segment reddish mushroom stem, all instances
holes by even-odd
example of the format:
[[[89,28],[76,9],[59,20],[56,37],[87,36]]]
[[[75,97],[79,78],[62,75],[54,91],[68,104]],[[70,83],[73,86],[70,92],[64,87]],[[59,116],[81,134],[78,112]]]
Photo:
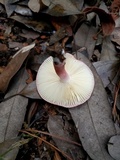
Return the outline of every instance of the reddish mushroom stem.
[[[56,73],[60,78],[61,82],[67,82],[69,80],[69,76],[65,69],[65,63],[64,62],[60,64],[54,64],[54,66]]]

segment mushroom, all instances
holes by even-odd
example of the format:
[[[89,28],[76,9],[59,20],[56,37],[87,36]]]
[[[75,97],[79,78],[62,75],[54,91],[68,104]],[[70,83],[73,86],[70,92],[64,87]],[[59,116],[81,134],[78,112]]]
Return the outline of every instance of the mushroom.
[[[90,97],[92,93],[94,86],[94,77],[92,72],[86,64],[81,61],[76,59],[73,55],[72,55],[66,52],[65,57],[66,58],[64,62],[59,64],[55,64],[54,61],[53,57],[48,57],[41,65],[38,71],[36,79],[36,84],[38,92],[43,99],[50,103],[68,108],[74,107],[83,103],[87,101]]]

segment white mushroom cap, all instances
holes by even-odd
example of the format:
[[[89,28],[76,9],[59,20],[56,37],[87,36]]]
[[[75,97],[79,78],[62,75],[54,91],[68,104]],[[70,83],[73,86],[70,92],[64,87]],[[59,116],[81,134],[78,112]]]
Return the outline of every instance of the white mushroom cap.
[[[38,71],[36,79],[36,83],[38,92],[43,99],[50,103],[68,108],[74,107],[83,103],[87,101],[90,97],[92,93],[94,86],[94,78],[92,72],[86,64],[79,60],[78,60],[72,55],[68,53],[65,54],[66,61],[65,65],[65,69],[69,77],[65,81],[61,81],[61,78],[57,75],[53,62],[53,58],[51,57],[48,58],[43,62]]]

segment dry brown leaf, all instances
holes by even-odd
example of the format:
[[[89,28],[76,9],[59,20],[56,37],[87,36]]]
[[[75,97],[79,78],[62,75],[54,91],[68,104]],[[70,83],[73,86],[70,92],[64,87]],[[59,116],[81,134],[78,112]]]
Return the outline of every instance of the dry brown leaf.
[[[8,64],[4,70],[4,73],[3,71],[1,75],[0,73],[0,90],[1,92],[5,92],[8,86],[10,81],[14,75],[15,75],[22,65],[24,61],[28,55],[29,54],[29,50],[33,48],[35,45],[36,44],[31,44],[31,45],[24,47],[20,50],[19,50]]]
[[[84,11],[82,11],[86,14],[90,14],[88,13],[94,12],[98,15],[102,26],[102,31],[104,36],[110,35],[114,29],[115,27],[115,23],[113,18],[112,15],[107,13],[103,10],[99,8],[95,7],[88,7],[87,9],[86,7]]]

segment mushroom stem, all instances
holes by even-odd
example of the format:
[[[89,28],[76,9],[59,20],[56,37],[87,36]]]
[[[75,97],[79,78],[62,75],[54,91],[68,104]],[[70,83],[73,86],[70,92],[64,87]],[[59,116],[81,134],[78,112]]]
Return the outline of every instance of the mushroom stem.
[[[69,76],[65,69],[65,62],[64,62],[60,64],[54,64],[54,66],[56,73],[60,78],[61,82],[67,82],[69,80]]]

